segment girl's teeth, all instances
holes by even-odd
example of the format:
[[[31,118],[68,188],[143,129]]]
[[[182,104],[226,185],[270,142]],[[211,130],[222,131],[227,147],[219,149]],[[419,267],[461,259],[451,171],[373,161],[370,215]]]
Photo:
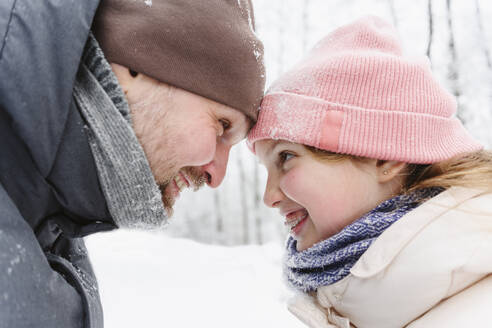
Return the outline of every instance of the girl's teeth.
[[[284,225],[288,226],[291,230],[304,219],[307,217],[307,214],[303,214],[294,220],[288,222],[284,222]]]

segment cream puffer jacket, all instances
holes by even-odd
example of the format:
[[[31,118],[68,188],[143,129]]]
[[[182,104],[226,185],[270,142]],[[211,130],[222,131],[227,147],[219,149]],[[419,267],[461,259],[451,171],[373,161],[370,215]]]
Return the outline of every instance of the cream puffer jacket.
[[[492,194],[483,194],[476,190],[454,187],[443,192],[402,217],[377,238],[354,266],[348,276],[334,284],[322,287],[310,295],[298,295],[289,303],[289,310],[308,326],[315,328],[333,327],[348,328],[443,327],[492,327]]]

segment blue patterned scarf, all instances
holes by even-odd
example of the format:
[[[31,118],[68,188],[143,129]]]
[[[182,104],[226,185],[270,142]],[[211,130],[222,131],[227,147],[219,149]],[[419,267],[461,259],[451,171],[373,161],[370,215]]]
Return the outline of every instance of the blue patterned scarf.
[[[296,289],[306,292],[313,291],[319,287],[332,284],[340,280],[349,274],[350,270],[375,239],[391,225],[404,215],[417,207],[424,201],[435,196],[445,189],[439,188],[425,188],[409,194],[399,195],[383,202],[375,208],[343,229],[338,233],[329,238],[314,245],[310,248],[300,252],[296,251],[296,241],[292,236],[288,237],[286,248],[287,252],[284,265],[284,274],[289,284]]]

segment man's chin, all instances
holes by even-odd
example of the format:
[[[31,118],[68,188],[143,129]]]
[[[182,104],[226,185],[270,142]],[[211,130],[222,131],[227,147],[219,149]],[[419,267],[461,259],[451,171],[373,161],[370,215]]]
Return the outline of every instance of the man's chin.
[[[172,217],[174,213],[174,209],[173,207],[175,203],[175,200],[173,199],[165,199],[165,196],[163,196],[163,204],[165,209],[167,213],[168,218],[170,218]]]
[[[202,187],[205,185],[206,180],[204,177],[203,173],[196,168],[192,167],[187,167],[179,171],[186,181],[187,187],[181,189],[177,187],[177,183],[174,181],[178,175],[168,181],[164,183],[158,184],[161,191],[163,204],[167,212],[169,219],[173,214],[173,207],[175,203],[180,196],[181,192],[189,188],[194,191],[198,191]]]
[[[176,200],[174,195],[170,192],[170,183],[165,183],[167,184],[160,184],[159,187],[160,188],[162,197],[161,198],[165,209],[169,218],[173,215],[173,207],[175,203]]]
[[[172,218],[173,214],[174,214],[174,210],[173,207],[165,207],[166,213],[168,218]]]

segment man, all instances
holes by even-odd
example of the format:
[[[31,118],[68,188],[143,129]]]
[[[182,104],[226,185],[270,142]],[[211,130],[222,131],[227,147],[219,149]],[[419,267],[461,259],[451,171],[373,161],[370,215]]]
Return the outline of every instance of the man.
[[[197,189],[204,184],[217,188],[224,177],[230,148],[244,137],[255,120],[264,85],[263,48],[253,31],[254,21],[250,0],[102,0],[7,0],[0,3],[0,328],[34,327],[39,328],[103,327],[103,320],[97,286],[82,238],[88,234],[123,227],[150,228],[164,226],[179,193],[185,186]]]

